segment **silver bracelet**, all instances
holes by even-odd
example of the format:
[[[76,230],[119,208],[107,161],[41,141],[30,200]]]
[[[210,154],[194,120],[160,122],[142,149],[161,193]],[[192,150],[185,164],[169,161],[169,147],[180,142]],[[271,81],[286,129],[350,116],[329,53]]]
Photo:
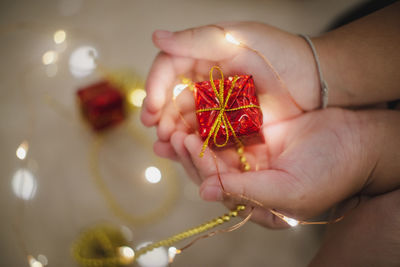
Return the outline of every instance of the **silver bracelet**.
[[[326,82],[323,76],[322,71],[320,64],[318,55],[314,45],[313,44],[311,40],[307,35],[299,34],[300,37],[304,38],[306,42],[307,42],[311,49],[315,60],[318,72],[320,82],[321,90],[321,96],[320,94],[321,102],[320,107],[321,109],[325,109],[328,105],[328,87]]]

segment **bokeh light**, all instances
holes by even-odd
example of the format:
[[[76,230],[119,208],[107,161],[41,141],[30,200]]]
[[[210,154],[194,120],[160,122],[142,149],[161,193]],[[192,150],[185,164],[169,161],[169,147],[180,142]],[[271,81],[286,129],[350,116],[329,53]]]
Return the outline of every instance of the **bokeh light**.
[[[27,141],[23,141],[18,147],[16,151],[16,155],[18,159],[23,160],[26,158],[29,147],[29,145]]]
[[[56,44],[62,44],[66,39],[66,32],[63,30],[59,30],[55,32],[53,36],[53,39]]]
[[[131,91],[128,96],[128,99],[130,103],[137,107],[141,107],[143,103],[143,101],[146,96],[146,94],[145,90],[141,89],[135,89]]]
[[[51,50],[46,52],[45,52],[42,57],[42,63],[45,65],[47,65],[55,63],[57,61],[58,55],[56,51]]]
[[[69,65],[70,71],[72,75],[79,78],[87,76],[91,74],[96,68],[96,64],[95,60],[98,56],[98,52],[97,51],[94,47],[88,46],[81,46],[73,51],[70,56],[69,61]]]
[[[160,182],[160,181],[162,177],[161,172],[157,167],[151,166],[145,170],[145,177],[148,182],[152,183],[156,183]]]
[[[164,267],[168,265],[168,255],[166,250],[164,247],[160,247],[152,250],[142,255],[137,259],[137,263],[142,267]],[[137,249],[139,249],[151,243],[152,242],[144,242],[137,247]]]
[[[134,250],[131,248],[127,246],[123,246],[118,248],[118,252],[121,258],[122,262],[126,265],[127,265],[133,262],[135,254]]]
[[[23,168],[19,168],[14,174],[12,180],[12,187],[13,191],[17,197],[22,199],[24,200],[28,200],[32,199],[35,195],[37,190],[37,182],[32,172],[27,169]]]

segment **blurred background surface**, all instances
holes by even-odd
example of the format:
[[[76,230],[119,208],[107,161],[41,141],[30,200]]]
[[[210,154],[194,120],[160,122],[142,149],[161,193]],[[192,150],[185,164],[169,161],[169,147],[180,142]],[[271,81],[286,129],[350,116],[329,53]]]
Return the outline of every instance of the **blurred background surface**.
[[[151,34],[156,29],[178,30],[205,24],[231,20],[253,20],[271,24],[291,32],[315,35],[325,30],[338,15],[359,4],[362,0],[306,0],[244,1],[144,0],[120,1],[94,0],[4,1],[0,1],[0,141],[1,145],[0,156],[0,205],[1,213],[0,266],[29,266],[25,256],[29,254],[51,266],[77,266],[71,255],[71,245],[81,231],[100,222],[109,222],[122,229],[134,247],[145,242],[158,240],[211,219],[227,211],[222,205],[202,202],[198,196],[197,188],[186,178],[182,169],[175,164],[157,159],[153,154],[151,142],[155,139],[155,130],[142,128],[138,119],[138,109],[133,111],[129,121],[106,134],[97,154],[100,177],[93,175],[90,152],[96,137],[80,118],[76,97],[76,90],[101,79],[101,75],[95,71],[95,63],[89,55],[95,55],[105,68],[110,70],[129,69],[145,77],[157,52],[151,41]],[[249,223],[236,232],[216,236],[198,243],[177,257],[171,266],[305,266],[315,253],[321,241],[321,228],[298,227],[283,231],[272,231]],[[161,251],[135,266],[166,266],[166,251]],[[161,181],[154,183],[146,174],[146,168],[156,166],[161,172]],[[128,219],[116,215],[106,194],[111,196]],[[131,216],[148,217],[142,226],[128,221]],[[153,211],[157,215],[150,218],[146,214]],[[99,178],[104,188],[99,186]]]

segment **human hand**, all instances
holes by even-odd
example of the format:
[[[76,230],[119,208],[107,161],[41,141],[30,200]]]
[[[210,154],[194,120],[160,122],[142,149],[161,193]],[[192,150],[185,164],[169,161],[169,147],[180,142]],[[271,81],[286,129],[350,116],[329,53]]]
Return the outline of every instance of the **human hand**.
[[[170,141],[180,157],[187,160],[181,162],[197,183],[201,185],[200,194],[203,199],[213,201],[228,200],[228,204],[244,202],[241,196],[256,201],[264,206],[255,210],[253,217],[255,221],[269,227],[279,227],[283,225],[266,210],[273,207],[290,217],[301,219],[308,219],[324,211],[360,191],[373,195],[389,191],[399,186],[400,182],[396,174],[400,173],[399,167],[392,166],[400,157],[398,153],[399,142],[387,142],[398,135],[399,129],[393,131],[389,128],[400,118],[398,112],[380,111],[351,111],[339,109],[328,109],[307,113],[297,118],[263,127],[266,143],[245,147],[245,154],[252,168],[250,172],[241,173],[238,157],[234,148],[215,151],[221,181],[226,191],[231,195],[226,199],[217,174],[216,165],[209,149],[201,159],[198,155],[203,143],[197,135],[180,132],[174,133]]]
[[[218,24],[218,26],[205,26],[174,33],[162,31],[156,31],[153,36],[153,41],[161,50],[154,62],[147,80],[147,96],[142,109],[142,122],[148,126],[157,126],[158,140],[153,148],[158,155],[174,159],[179,159],[170,142],[171,135],[177,131],[188,131],[171,100],[173,88],[179,75],[185,75],[197,81],[208,79],[208,73],[212,66],[217,65],[222,68],[226,76],[236,74],[253,74],[255,84],[263,113],[265,125],[300,115],[303,111],[315,109],[319,106],[319,85],[313,56],[310,49],[303,39],[297,36],[264,24],[248,22]],[[249,50],[227,42],[224,37],[224,31],[217,27],[222,27],[243,42],[265,55],[280,75],[284,84],[277,78],[271,68],[265,63],[261,57]],[[189,94],[183,94],[179,99],[181,111],[188,122],[195,122],[195,112],[193,96]]]

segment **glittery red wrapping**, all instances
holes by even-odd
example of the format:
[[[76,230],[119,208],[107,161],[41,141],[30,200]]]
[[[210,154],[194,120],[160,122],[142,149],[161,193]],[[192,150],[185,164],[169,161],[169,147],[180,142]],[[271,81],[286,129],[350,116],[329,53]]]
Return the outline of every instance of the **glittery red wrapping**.
[[[261,109],[255,107],[242,109],[235,111],[226,111],[226,115],[234,130],[237,137],[244,143],[252,143],[262,140],[260,133],[260,129],[262,125],[263,117]],[[259,102],[256,93],[252,76],[248,75],[239,75],[239,78],[236,82],[226,107],[227,109],[239,107],[253,104],[259,106]],[[195,99],[196,110],[204,109],[208,108],[219,107],[219,101],[214,92],[209,81],[205,81],[195,83],[194,95]],[[215,109],[214,111],[197,112],[197,117],[199,125],[199,133],[204,141],[209,134],[211,128],[220,111]],[[222,124],[217,134],[216,141],[220,144],[224,143],[226,138],[226,130]],[[232,83],[232,77],[229,77],[224,80],[224,99],[226,98]],[[229,144],[235,144],[235,139],[231,131],[229,131]],[[219,80],[214,80],[217,91],[219,92]],[[210,145],[214,144],[212,136],[209,143]]]
[[[112,127],[122,121],[125,117],[124,100],[124,96],[121,91],[117,89],[106,81],[102,81],[84,88],[82,88],[77,91],[77,95],[79,100],[83,116],[87,120],[94,130],[99,131]]]

